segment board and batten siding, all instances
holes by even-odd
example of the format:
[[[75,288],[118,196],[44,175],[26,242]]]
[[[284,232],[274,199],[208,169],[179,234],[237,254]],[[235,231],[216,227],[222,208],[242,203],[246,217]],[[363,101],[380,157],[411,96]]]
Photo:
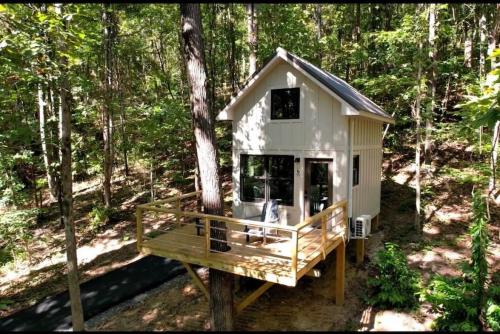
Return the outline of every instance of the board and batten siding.
[[[295,225],[304,219],[304,176],[305,158],[320,158],[333,159],[334,164],[333,179],[333,202],[347,198],[348,166],[348,122],[347,117],[341,115],[341,107],[340,102],[330,96],[309,79],[289,65],[282,61],[277,64],[234,108],[233,130],[233,216],[238,217],[252,216],[260,214],[263,203],[241,202],[240,197],[240,154],[246,154],[291,155],[295,157],[300,157],[300,163],[294,163],[294,206],[280,206],[281,224]],[[270,120],[270,93],[272,89],[289,88],[300,87],[300,118],[293,120]]]
[[[373,217],[380,213],[381,180],[382,146],[382,140],[383,126],[382,122],[375,121],[364,118],[355,117],[353,120],[353,156],[359,154],[360,173],[359,174],[359,184],[352,189],[352,215],[353,219],[363,214],[369,214]]]

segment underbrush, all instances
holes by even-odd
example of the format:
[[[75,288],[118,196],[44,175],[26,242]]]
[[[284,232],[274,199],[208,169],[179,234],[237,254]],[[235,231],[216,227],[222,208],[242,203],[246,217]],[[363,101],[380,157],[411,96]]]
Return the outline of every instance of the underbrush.
[[[386,308],[409,309],[415,308],[418,304],[418,297],[420,292],[421,280],[417,272],[410,269],[407,262],[406,256],[397,244],[391,243],[385,243],[385,249],[379,251],[376,255],[374,264],[375,276],[368,279],[368,286],[372,289],[371,294],[368,298],[368,303],[372,305]]]
[[[488,327],[496,331],[500,330],[500,290],[496,276],[494,274],[488,287],[488,263],[486,259],[488,251],[489,241],[485,201],[476,191],[473,195],[473,220],[469,232],[472,242],[472,254],[470,263],[465,262],[461,264],[462,276],[452,278],[436,275],[431,281],[422,298],[431,303],[432,310],[439,315],[433,324],[434,329],[441,331],[476,331]]]
[[[28,259],[31,263],[30,243],[34,236],[33,234],[33,230],[36,225],[39,218],[43,213],[43,210],[39,209],[25,209],[21,210],[14,210],[3,213],[0,217],[0,267],[10,262],[22,261]]]

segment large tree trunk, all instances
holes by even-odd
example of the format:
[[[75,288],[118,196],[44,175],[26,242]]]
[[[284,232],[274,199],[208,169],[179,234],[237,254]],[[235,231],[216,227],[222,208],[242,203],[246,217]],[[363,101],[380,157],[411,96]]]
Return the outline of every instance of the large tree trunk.
[[[256,9],[254,3],[246,4],[247,18],[248,41],[250,53],[249,54],[249,77],[256,71],[257,65],[257,58],[256,54],[257,50],[257,26]]]
[[[104,56],[104,82],[103,86],[104,90],[104,102],[102,108],[103,137],[104,143],[104,163],[103,161],[104,177],[103,185],[104,201],[105,207],[108,208],[111,206],[111,187],[112,167],[113,163],[112,158],[112,100],[113,60],[113,43],[115,28],[114,30],[115,23],[114,14],[110,7],[109,3],[106,3],[102,12],[103,32]]]
[[[223,207],[222,194],[220,190],[220,184],[216,140],[213,120],[210,113],[207,92],[207,85],[206,68],[202,35],[202,29],[199,4],[184,4],[180,4],[182,37],[184,44],[184,58],[190,90],[190,96],[194,131],[196,142],[198,164],[200,168],[200,176],[202,188],[202,199],[205,213],[219,215],[223,215]],[[232,274],[216,270],[210,269],[209,273],[210,309],[212,330],[232,330],[234,314],[233,301],[233,293],[234,279]],[[225,233],[214,233],[219,230],[211,229],[211,237],[225,240]],[[211,249],[225,251],[224,243],[212,243]],[[218,222],[212,222],[210,226],[225,229],[225,224]]]
[[[429,45],[429,58],[431,65],[429,79],[431,98],[431,106],[425,118],[426,122],[425,131],[424,154],[424,161],[427,166],[430,166],[431,161],[432,141],[431,137],[432,135],[432,131],[434,112],[436,101],[436,49],[435,44],[436,22],[437,17],[436,4],[429,4],[429,22],[428,20],[429,27],[428,39]]]
[[[53,163],[54,161],[51,146],[48,150],[48,136],[47,134],[48,130],[47,126],[45,109],[46,103],[44,96],[43,88],[42,84],[38,84],[38,96],[39,118],[40,139],[41,143],[43,159],[46,171],[48,185],[52,200],[57,201],[58,197],[58,193],[57,178],[55,174]],[[51,145],[55,145],[52,142]]]
[[[61,220],[65,228],[69,291],[73,326],[73,331],[80,331],[84,330],[83,312],[80,296],[80,291],[78,273],[78,263],[77,259],[75,230],[73,218],[72,174],[71,143],[71,100],[69,82],[67,74],[67,60],[64,55],[61,59],[62,68],[60,82],[59,130],[60,142],[60,180],[59,203],[61,214]],[[62,38],[59,49],[63,55],[66,51],[66,43]],[[56,12],[62,19],[62,4],[55,4]],[[63,20],[66,25],[68,20]]]

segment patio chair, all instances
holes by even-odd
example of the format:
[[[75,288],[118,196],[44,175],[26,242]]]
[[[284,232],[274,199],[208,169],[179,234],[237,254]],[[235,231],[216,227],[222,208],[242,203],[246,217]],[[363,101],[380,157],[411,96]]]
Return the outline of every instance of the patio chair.
[[[278,201],[274,199],[266,202],[263,207],[261,214],[256,216],[244,217],[244,219],[256,220],[261,222],[270,223],[279,223],[280,217],[279,218]],[[266,234],[277,234],[277,229],[273,229],[256,227],[251,227],[245,226],[244,232],[246,232],[246,242],[248,243],[250,240],[250,236],[263,237],[263,242],[266,243]]]

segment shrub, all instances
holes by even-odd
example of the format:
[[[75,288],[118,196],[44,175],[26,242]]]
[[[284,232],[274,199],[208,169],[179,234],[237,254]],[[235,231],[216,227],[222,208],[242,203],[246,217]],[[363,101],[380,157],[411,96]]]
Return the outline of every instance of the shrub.
[[[103,226],[108,222],[111,215],[113,214],[114,210],[111,208],[106,208],[100,205],[99,206],[95,206],[88,214],[88,216],[90,220],[90,227],[92,231],[96,231]]]
[[[492,330],[497,332],[500,331],[500,305],[496,303],[491,299],[489,299],[487,303],[486,316],[486,321],[488,325],[491,329]]]
[[[420,288],[420,278],[417,272],[410,269],[405,255],[401,250],[398,245],[391,243],[385,243],[385,250],[380,250],[376,255],[375,262],[376,276],[368,279],[368,286],[372,288],[372,293],[368,300],[369,303],[375,306],[402,308],[412,308],[417,305]]]
[[[433,328],[438,330],[457,331],[473,331],[478,330],[477,318],[476,299],[473,293],[473,289],[472,284],[461,278],[449,278],[437,275],[429,284],[428,289],[423,298],[430,303],[433,311],[439,315],[433,324]]]

